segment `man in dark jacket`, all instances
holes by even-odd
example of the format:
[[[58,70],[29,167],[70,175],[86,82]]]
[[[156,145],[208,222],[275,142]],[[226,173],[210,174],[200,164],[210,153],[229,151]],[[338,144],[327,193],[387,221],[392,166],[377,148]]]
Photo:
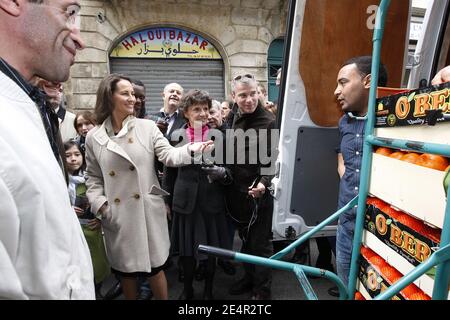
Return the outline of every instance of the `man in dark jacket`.
[[[231,145],[234,152],[227,151],[227,164],[234,180],[227,193],[227,204],[231,215],[236,224],[242,243],[241,253],[259,256],[268,257],[272,254],[271,241],[271,229],[273,205],[273,200],[267,189],[270,185],[271,176],[267,175],[268,169],[275,156],[271,149],[270,137],[275,123],[274,116],[263,107],[259,101],[257,90],[257,83],[253,75],[248,74],[235,77],[232,83],[232,95],[235,102],[230,119],[233,136],[227,135],[227,141],[235,141]],[[252,299],[271,299],[271,269],[259,266],[244,264],[245,276],[230,288],[230,294],[237,295],[252,291]],[[233,155],[233,160],[230,164],[229,154]],[[262,158],[264,148],[266,159]]]

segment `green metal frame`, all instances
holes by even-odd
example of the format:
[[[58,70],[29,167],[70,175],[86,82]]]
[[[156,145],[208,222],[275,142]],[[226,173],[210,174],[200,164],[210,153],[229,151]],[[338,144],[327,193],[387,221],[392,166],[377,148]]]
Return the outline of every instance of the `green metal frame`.
[[[371,73],[371,84],[369,96],[367,121],[366,121],[360,182],[359,194],[346,205],[321,223],[288,246],[271,257],[266,258],[200,245],[198,251],[204,253],[243,262],[266,266],[272,268],[290,271],[295,273],[308,299],[317,299],[305,275],[320,276],[328,279],[337,285],[340,293],[339,300],[353,299],[355,292],[358,272],[366,203],[369,187],[372,159],[373,145],[437,154],[450,157],[450,145],[446,145],[414,141],[382,138],[374,136],[375,110],[376,96],[380,59],[381,45],[384,29],[385,16],[391,0],[382,0],[378,10],[373,38],[373,55]],[[353,207],[356,203],[358,206],[355,227],[348,289],[336,274],[325,270],[278,260],[284,256],[335,220],[344,212]],[[427,272],[430,268],[437,266],[432,297],[433,300],[448,300],[448,290],[450,282],[450,206],[447,202],[441,237],[440,248],[436,251],[424,262],[403,277],[397,282],[375,298],[375,300],[384,300],[389,299]],[[447,192],[447,199],[450,191],[450,186]]]

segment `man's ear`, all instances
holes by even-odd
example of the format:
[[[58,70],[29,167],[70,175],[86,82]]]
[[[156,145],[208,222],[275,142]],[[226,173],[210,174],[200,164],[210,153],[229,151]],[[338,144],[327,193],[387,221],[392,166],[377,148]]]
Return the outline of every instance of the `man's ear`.
[[[370,89],[371,83],[371,74],[368,74],[368,76],[367,74],[365,78],[364,76],[363,82],[364,86],[366,89]]]
[[[0,9],[6,12],[6,13],[15,17],[19,16],[22,9],[23,3],[22,1],[18,0],[0,0]]]

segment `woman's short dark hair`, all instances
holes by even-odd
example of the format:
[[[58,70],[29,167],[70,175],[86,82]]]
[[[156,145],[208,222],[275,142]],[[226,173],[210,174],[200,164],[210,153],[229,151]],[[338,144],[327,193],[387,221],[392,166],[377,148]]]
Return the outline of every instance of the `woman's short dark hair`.
[[[81,117],[88,121],[95,126],[97,123],[95,115],[91,111],[87,110],[85,110],[77,113],[74,120],[74,127],[76,132],[78,133],[77,122],[78,124],[78,118]]]
[[[117,87],[117,83],[122,80],[129,81],[131,84],[131,79],[125,76],[125,75],[113,73],[105,77],[101,82],[98,88],[96,95],[96,103],[94,111],[98,124],[102,124],[112,113],[113,109],[113,104],[112,97]]]
[[[191,89],[182,97],[179,108],[184,113],[186,113],[190,107],[196,104],[206,104],[208,105],[208,109],[211,109],[212,105],[212,100],[210,97],[208,92],[203,90],[197,89]]]
[[[369,74],[371,74],[372,56],[357,56],[359,57],[354,57],[346,61],[341,67],[341,68],[348,65],[355,64],[360,74],[363,78],[367,76]],[[385,65],[380,62],[379,67],[378,86],[386,86],[388,81],[387,69],[386,69]]]

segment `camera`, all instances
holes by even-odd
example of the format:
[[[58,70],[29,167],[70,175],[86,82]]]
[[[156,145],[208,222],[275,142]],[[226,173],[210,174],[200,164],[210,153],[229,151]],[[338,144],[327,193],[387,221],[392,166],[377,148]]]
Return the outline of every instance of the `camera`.
[[[75,206],[81,208],[84,212],[84,214],[80,216],[79,215],[79,219],[94,219],[95,217],[92,212],[91,212],[89,203],[87,197],[83,196],[77,196],[75,199],[74,207]]]
[[[167,123],[167,119],[166,118],[168,117],[163,117],[156,115],[150,115],[148,118],[148,119],[153,121],[158,124]]]

